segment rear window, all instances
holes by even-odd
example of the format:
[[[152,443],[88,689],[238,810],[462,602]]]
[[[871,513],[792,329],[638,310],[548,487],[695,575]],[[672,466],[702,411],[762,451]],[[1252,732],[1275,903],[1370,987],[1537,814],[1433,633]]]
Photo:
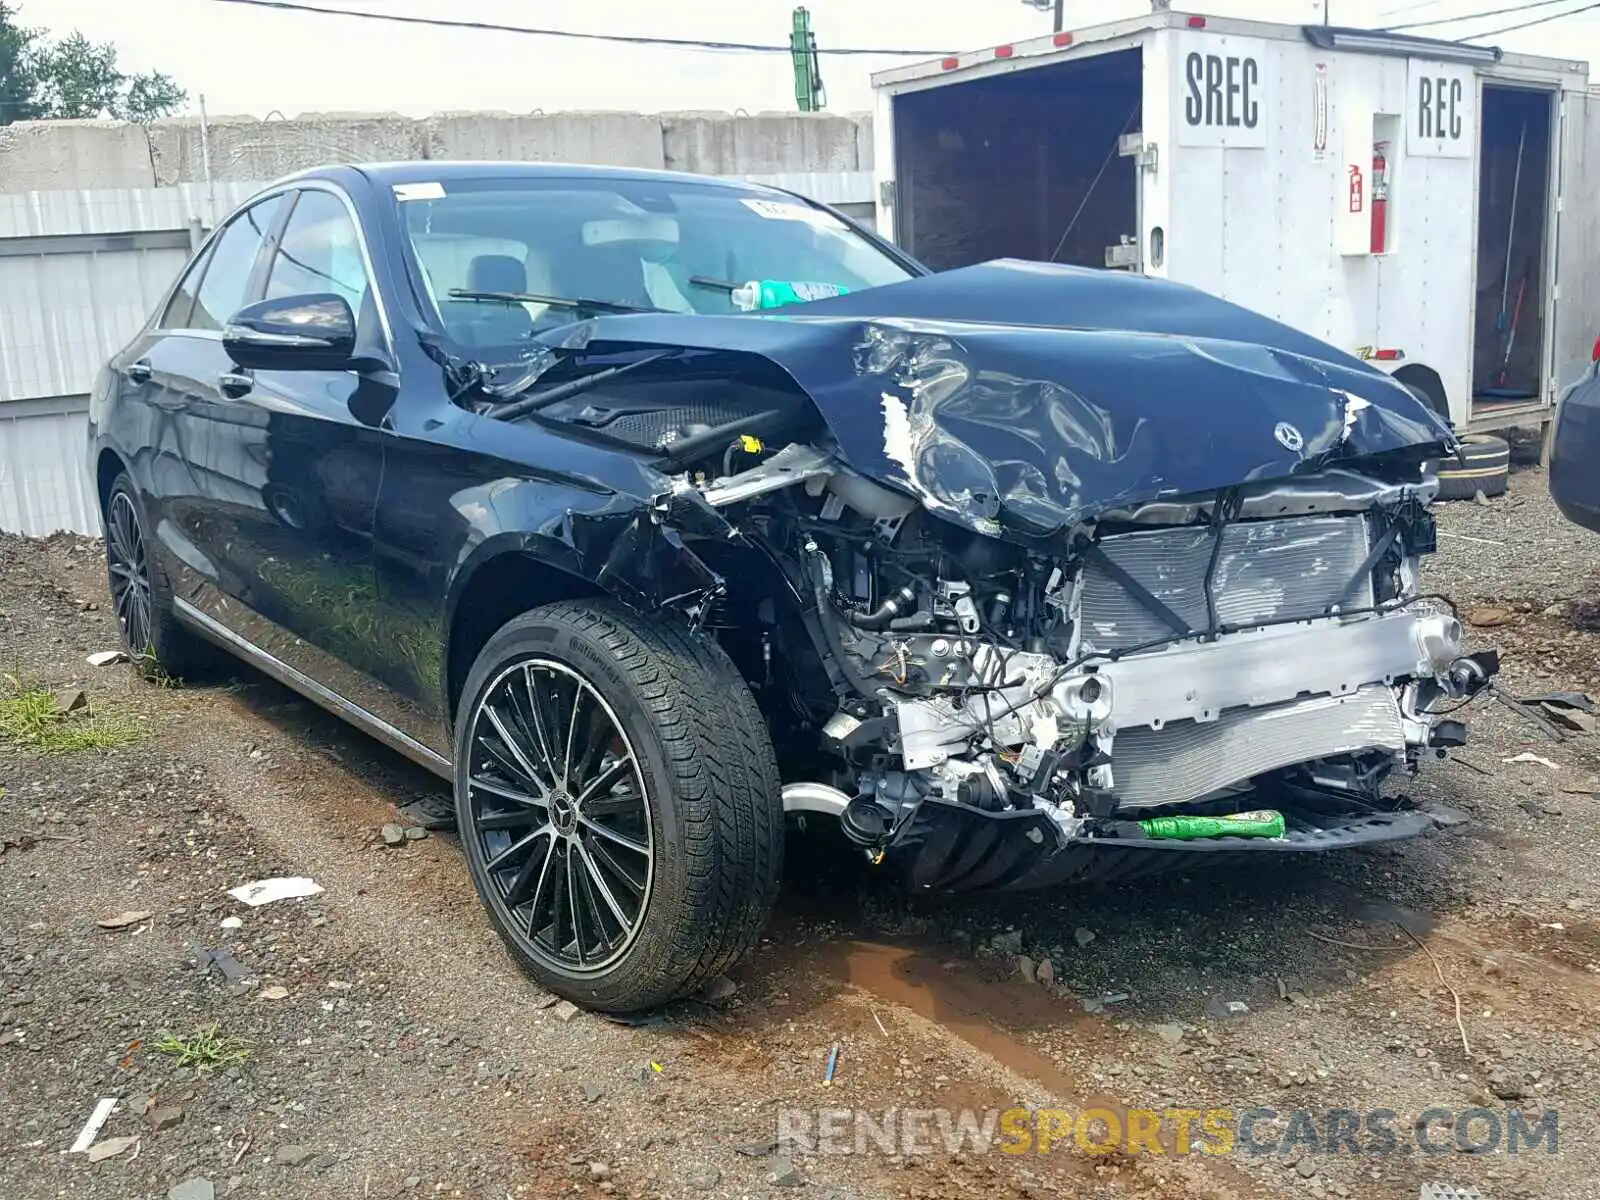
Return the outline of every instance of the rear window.
[[[252,273],[264,241],[274,224],[283,196],[276,195],[256,203],[234,218],[215,241],[199,285],[189,324],[195,329],[220,330],[237,310],[244,305]]]

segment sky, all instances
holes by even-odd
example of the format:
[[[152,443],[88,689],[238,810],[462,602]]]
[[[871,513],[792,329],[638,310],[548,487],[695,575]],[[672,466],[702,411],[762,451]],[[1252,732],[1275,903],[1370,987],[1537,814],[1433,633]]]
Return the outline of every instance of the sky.
[[[124,70],[164,70],[188,90],[191,114],[203,94],[210,115],[390,111],[417,117],[450,110],[554,111],[575,109],[769,111],[794,109],[793,76],[787,55],[697,51],[420,27],[248,7],[211,0],[21,0],[21,20],[61,36],[77,28],[94,40],[115,42]],[[581,31],[785,44],[794,0],[423,0],[305,0],[318,5]],[[806,0],[819,47],[893,48],[941,53],[980,48],[1050,32],[1052,17],[1020,0]],[[1334,24],[1369,27],[1513,8],[1529,0],[1174,0],[1174,10],[1292,22],[1321,21],[1324,2]],[[1600,77],[1600,6],[1588,12],[1494,39],[1507,50],[1590,60]],[[822,67],[829,112],[859,111],[871,108],[870,73],[917,60],[903,57],[826,56]],[[1583,6],[1586,0],[1555,0],[1527,11],[1414,31],[1453,38]],[[1148,0],[1064,0],[1068,29],[1150,11]]]

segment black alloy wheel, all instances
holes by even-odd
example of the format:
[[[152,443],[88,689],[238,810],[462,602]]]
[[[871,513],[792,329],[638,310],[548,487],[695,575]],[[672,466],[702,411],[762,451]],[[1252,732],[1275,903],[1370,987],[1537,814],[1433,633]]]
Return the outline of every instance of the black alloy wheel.
[[[634,750],[615,712],[597,690],[568,665],[536,656],[503,668],[483,695],[469,735],[470,773],[467,781],[470,815],[467,836],[473,837],[501,919],[524,931],[532,955],[565,974],[587,974],[605,970],[625,953],[639,930],[649,901],[654,875],[653,839],[643,780]]]
[[[137,658],[152,653],[153,605],[148,559],[142,525],[131,496],[125,489],[113,492],[106,515],[106,550],[109,584],[115,612],[129,653]]]
[[[508,621],[479,649],[456,702],[454,781],[456,822],[475,889],[513,959],[550,991],[601,1012],[638,1012],[693,992],[735,965],[759,938],[781,881],[784,827],[780,781],[768,730],[748,686],[719,644],[677,620],[636,612],[606,598],[544,604]]]
[[[177,620],[173,610],[173,590],[149,532],[152,527],[129,475],[120,472],[106,495],[102,511],[109,590],[126,651],[141,673],[164,682],[205,675],[221,661],[218,651]]]

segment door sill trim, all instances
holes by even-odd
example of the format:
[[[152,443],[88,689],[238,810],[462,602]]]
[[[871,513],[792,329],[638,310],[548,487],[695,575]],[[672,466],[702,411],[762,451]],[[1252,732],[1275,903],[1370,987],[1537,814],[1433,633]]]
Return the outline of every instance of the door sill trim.
[[[173,597],[175,613],[186,623],[266,674],[415,762],[447,780],[453,780],[453,767],[449,761],[412,737],[247,640],[181,597]]]

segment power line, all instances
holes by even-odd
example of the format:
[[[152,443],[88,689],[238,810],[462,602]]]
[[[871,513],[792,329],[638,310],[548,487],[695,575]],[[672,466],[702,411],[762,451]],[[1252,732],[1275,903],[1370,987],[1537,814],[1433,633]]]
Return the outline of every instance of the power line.
[[[792,47],[787,44],[765,44],[620,34],[605,34],[509,25],[486,22],[423,17],[332,8],[286,0],[211,0],[215,3],[233,4],[292,12],[309,13],[432,27],[465,29],[578,40],[699,50],[746,52],[791,55]],[[822,55],[941,57],[948,51],[877,48],[819,48],[814,52]]]
[[[1592,2],[1575,9],[1496,29],[1469,35],[1460,40],[1471,41],[1482,38],[1491,37],[1539,25],[1567,17],[1573,16],[1600,8],[1600,2]]]
[[[1398,8],[1388,9],[1380,12],[1379,16],[1384,18],[1403,15],[1429,8],[1435,8],[1445,0],[1421,0],[1421,2],[1404,5]]]
[[[1468,22],[1483,18],[1522,12],[1555,4],[1568,2],[1568,0],[1531,0],[1531,1],[1510,6],[1464,14],[1457,16],[1400,24],[1386,27],[1385,31],[1397,31]]]

